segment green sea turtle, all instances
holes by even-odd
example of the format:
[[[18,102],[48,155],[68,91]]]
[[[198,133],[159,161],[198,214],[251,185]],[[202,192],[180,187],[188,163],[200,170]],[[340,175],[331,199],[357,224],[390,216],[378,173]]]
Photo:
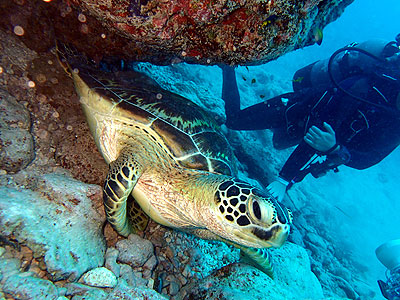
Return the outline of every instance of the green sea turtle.
[[[260,264],[265,260],[264,272],[269,268],[266,252],[255,248],[281,247],[288,235],[291,221],[290,212],[271,197],[256,187],[235,178],[236,172],[231,148],[215,122],[203,109],[184,97],[163,89],[154,81],[146,75],[136,71],[108,72],[102,71],[83,57],[63,45],[58,45],[58,53],[61,62],[73,79],[92,134],[99,150],[109,166],[109,172],[104,184],[103,195],[105,209],[108,220],[117,232],[124,236],[145,228],[149,217],[160,224],[187,232],[204,239],[219,240],[227,242],[247,251],[250,256],[256,256],[255,263]]]

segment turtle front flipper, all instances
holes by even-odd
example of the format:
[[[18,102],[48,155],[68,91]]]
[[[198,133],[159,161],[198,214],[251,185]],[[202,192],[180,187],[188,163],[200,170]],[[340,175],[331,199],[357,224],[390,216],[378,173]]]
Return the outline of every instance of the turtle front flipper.
[[[143,168],[135,161],[132,158],[128,151],[124,151],[116,160],[110,163],[109,170],[103,189],[103,200],[106,214],[109,222],[118,233],[124,236],[128,236],[129,234],[138,230],[142,230],[147,226],[148,218],[143,212],[138,204],[133,202],[128,207],[127,200],[143,171]]]
[[[274,279],[273,267],[268,249],[264,248],[256,248],[238,247],[240,248],[241,256],[242,261],[247,264],[251,265],[268,275],[271,279]]]

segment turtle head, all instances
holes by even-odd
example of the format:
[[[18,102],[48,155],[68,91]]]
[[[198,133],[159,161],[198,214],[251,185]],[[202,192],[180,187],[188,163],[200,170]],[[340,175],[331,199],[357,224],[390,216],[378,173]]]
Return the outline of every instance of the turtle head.
[[[244,246],[259,248],[280,247],[286,240],[289,232],[292,219],[291,212],[279,203],[271,196],[248,184],[230,179],[220,184],[216,192],[215,197],[216,206],[215,211],[221,224],[226,230],[226,236],[220,236],[223,238]]]

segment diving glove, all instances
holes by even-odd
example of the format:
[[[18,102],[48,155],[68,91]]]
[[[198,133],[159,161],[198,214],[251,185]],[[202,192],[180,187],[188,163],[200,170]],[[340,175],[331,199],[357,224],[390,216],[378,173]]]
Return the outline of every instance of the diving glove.
[[[285,195],[289,182],[279,177],[274,181],[269,184],[266,189],[278,202],[281,202],[283,199]]]

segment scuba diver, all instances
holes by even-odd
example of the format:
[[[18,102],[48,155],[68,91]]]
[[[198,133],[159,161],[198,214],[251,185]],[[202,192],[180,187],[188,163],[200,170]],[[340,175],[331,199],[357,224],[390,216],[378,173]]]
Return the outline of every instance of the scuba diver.
[[[234,68],[229,66],[221,66],[223,73],[222,99],[225,101],[226,127],[236,130],[253,130],[270,129],[273,133],[273,144],[275,149],[284,149],[297,145],[279,173],[279,177],[266,188],[280,201],[293,184],[301,181],[310,172],[316,179],[331,170],[338,171],[337,167],[342,164],[360,170],[368,168],[378,163],[395,149],[400,143],[400,33],[393,42],[378,40],[367,41],[359,44],[355,43],[335,51],[329,59],[315,62],[297,71],[293,79],[293,92],[283,94],[241,110],[239,93]]]

